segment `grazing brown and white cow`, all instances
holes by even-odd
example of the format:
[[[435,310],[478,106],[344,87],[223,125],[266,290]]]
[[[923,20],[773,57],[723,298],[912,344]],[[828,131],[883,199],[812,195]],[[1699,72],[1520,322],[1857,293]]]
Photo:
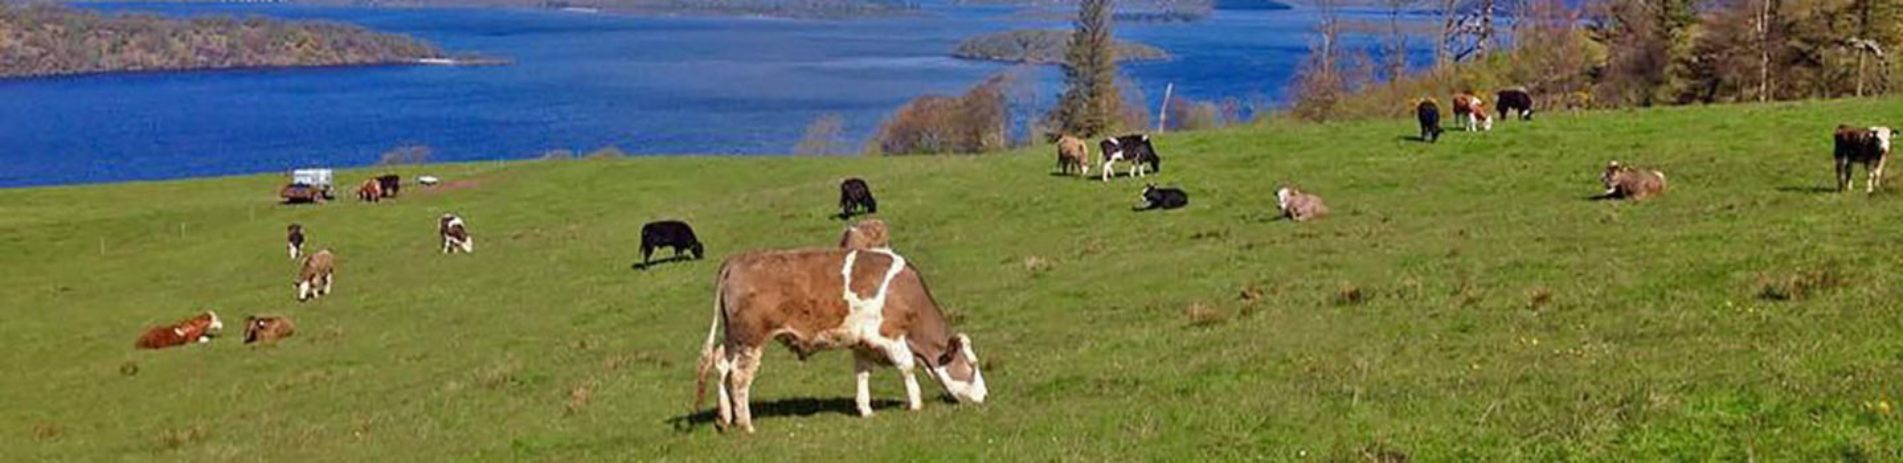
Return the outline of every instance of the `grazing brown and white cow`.
[[[1286,186],[1277,190],[1278,208],[1283,217],[1299,222],[1306,221],[1326,215],[1329,211],[1319,196],[1301,191],[1293,187]]]
[[[890,247],[887,224],[880,219],[870,219],[855,223],[847,228],[840,239],[840,248],[858,250],[886,249]]]
[[[1666,175],[1656,170],[1641,170],[1622,165],[1617,161],[1611,161],[1600,179],[1607,189],[1599,198],[1604,199],[1621,199],[1640,200],[1663,193],[1667,186]]]
[[[303,232],[303,228],[300,224],[292,223],[287,228],[287,244],[289,256],[292,260],[296,260],[302,253],[301,249],[305,241],[305,236]]]
[[[1062,135],[1057,142],[1057,162],[1061,174],[1069,174],[1074,170],[1082,176],[1088,176],[1088,168],[1091,162],[1088,144],[1082,139],[1068,135]]]
[[[200,315],[165,326],[154,326],[147,329],[135,343],[135,347],[141,349],[159,349],[197,343],[209,342],[212,335],[222,330],[222,323],[214,311],[206,311]]]
[[[459,250],[465,253],[473,253],[473,239],[469,234],[463,221],[459,216],[445,213],[439,220],[439,232],[442,242],[442,253],[452,253]]]
[[[1487,111],[1485,103],[1482,97],[1467,93],[1461,93],[1454,96],[1452,102],[1454,115],[1461,124],[1464,131],[1490,131],[1492,124],[1492,118]]]
[[[1846,125],[1839,125],[1834,134],[1835,148],[1834,153],[1836,174],[1839,192],[1848,191],[1852,183],[1853,169],[1855,164],[1862,164],[1868,172],[1866,184],[1866,193],[1874,192],[1880,185],[1882,180],[1882,172],[1890,153],[1894,131],[1887,127],[1873,127],[1866,129],[1857,128]]]
[[[295,331],[294,325],[288,318],[276,316],[247,316],[245,327],[244,343],[249,344],[257,342],[273,343],[293,335]]]
[[[362,183],[357,193],[360,201],[365,202],[379,202],[384,196],[381,184],[377,179],[369,179]]]
[[[822,350],[844,348],[854,351],[857,386],[856,403],[860,416],[872,415],[869,374],[878,365],[894,365],[904,378],[909,409],[918,410],[923,404],[913,368],[921,367],[959,402],[983,403],[988,393],[971,340],[964,334],[954,333],[916,270],[902,257],[887,249],[805,249],[743,253],[724,261],[717,280],[713,319],[698,366],[695,409],[704,401],[708,372],[718,371],[718,428],[733,426],[753,432],[749,389],[760,365],[763,346],[777,339],[802,359]]]
[[[294,283],[297,290],[297,300],[301,302],[319,296],[327,295],[331,290],[334,277],[335,262],[334,255],[328,249],[309,255],[304,261],[300,269],[298,278]]]

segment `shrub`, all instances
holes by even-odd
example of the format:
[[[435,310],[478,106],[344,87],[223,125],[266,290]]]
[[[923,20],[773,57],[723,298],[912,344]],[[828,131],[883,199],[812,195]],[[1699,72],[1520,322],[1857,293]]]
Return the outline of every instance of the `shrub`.
[[[432,151],[428,146],[419,144],[404,144],[385,152],[380,157],[377,165],[381,166],[424,164],[430,161]]]
[[[1007,76],[997,74],[959,97],[928,95],[917,98],[906,104],[882,124],[875,139],[874,146],[880,154],[901,154],[975,153],[999,150],[1006,146],[1006,119],[1004,91],[1010,80]]]

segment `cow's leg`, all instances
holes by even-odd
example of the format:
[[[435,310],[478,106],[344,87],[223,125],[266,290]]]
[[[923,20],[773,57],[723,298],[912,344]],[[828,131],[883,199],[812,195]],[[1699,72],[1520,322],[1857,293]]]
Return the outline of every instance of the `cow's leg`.
[[[1847,172],[1849,167],[1845,158],[1840,156],[1835,159],[1834,166],[1834,174],[1837,185],[1838,192],[1846,192],[1848,187]]]
[[[327,272],[323,277],[324,282],[323,283],[322,290],[318,293],[321,295],[326,295],[330,293],[332,285],[334,281],[334,273]]]
[[[730,391],[729,380],[732,370],[733,362],[724,346],[717,346],[715,351],[717,380],[716,390],[717,394],[717,403],[716,428],[723,431],[732,425],[734,416],[733,411],[733,403]]]
[[[761,349],[757,347],[739,347],[735,352],[733,364],[733,370],[729,382],[732,388],[731,395],[734,411],[734,423],[742,430],[752,434],[755,430],[753,425],[749,402],[750,386],[760,365]]]
[[[473,237],[469,237],[462,240],[462,249],[464,253],[473,253]]]
[[[308,300],[311,287],[311,282],[308,280],[303,280],[298,283],[297,290],[297,298],[300,302]]]
[[[855,401],[859,414],[863,417],[869,417],[873,415],[873,410],[871,405],[870,378],[871,372],[877,365],[875,359],[869,357],[867,353],[855,350],[854,354],[855,358],[855,378],[857,387]]]
[[[1874,162],[1874,166],[1869,169],[1869,176],[1866,183],[1867,183],[1866,193],[1872,193],[1877,189],[1881,182],[1883,169],[1888,157],[1880,157]]]
[[[1113,159],[1104,161],[1102,168],[1102,181],[1108,182],[1114,171],[1113,169],[1115,160]]]

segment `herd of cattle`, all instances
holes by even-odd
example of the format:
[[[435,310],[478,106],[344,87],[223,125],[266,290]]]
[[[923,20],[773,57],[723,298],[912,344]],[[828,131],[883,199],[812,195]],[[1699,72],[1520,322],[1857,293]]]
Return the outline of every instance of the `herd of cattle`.
[[[780,342],[802,360],[822,350],[845,349],[853,352],[858,414],[872,415],[869,381],[871,370],[882,365],[897,368],[904,382],[907,408],[920,409],[924,400],[914,371],[921,368],[958,402],[982,403],[989,395],[972,338],[952,328],[913,264],[891,248],[891,229],[879,218],[850,223],[835,246],[741,252],[724,259],[717,272],[712,320],[697,363],[695,409],[701,407],[711,375],[717,394],[716,428],[754,431],[749,394],[767,344]],[[1839,125],[1834,135],[1838,190],[1848,190],[1854,165],[1862,164],[1870,172],[1865,191],[1875,191],[1891,149],[1893,130],[1884,127],[1860,128]],[[294,223],[287,228],[286,244],[292,260],[302,259],[295,282],[297,300],[304,301],[330,294],[338,261],[328,248],[305,256],[306,228]],[[1160,172],[1160,156],[1148,134],[1107,137],[1098,144],[1100,179],[1110,181],[1117,162],[1128,162],[1131,178]],[[642,226],[639,270],[650,267],[654,251],[671,247],[676,257],[703,258],[706,250],[691,226],[681,220],[660,220]],[[1667,186],[1666,174],[1612,161],[1599,178],[1606,189],[1596,198],[1639,200],[1662,194]],[[148,329],[135,346],[152,349],[210,341],[223,327],[216,314],[209,311],[184,321]],[[1329,209],[1320,196],[1287,185],[1276,190],[1276,206],[1282,218],[1302,223],[1328,215]],[[837,217],[843,220],[878,211],[869,183],[857,177],[841,181]],[[1093,163],[1089,145],[1078,137],[1062,136],[1056,142],[1059,174],[1088,177]],[[1465,93],[1453,96],[1453,115],[1466,131],[1487,131],[1494,122],[1482,97]],[[438,218],[437,229],[443,254],[473,252],[473,241],[463,219],[451,213]],[[246,319],[245,343],[270,342],[289,337],[295,331],[288,317],[254,316]],[[1187,207],[1189,195],[1181,189],[1147,184],[1141,192],[1139,210]],[[1497,92],[1499,118],[1532,119],[1532,98],[1522,87]],[[1439,108],[1431,98],[1415,104],[1423,141],[1435,142],[1441,134]],[[397,176],[381,176],[362,183],[358,198],[372,202],[395,196],[401,183]]]

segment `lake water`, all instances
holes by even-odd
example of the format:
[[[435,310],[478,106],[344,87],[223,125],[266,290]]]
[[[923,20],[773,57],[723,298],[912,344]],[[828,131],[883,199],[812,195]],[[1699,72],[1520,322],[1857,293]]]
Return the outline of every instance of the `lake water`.
[[[0,187],[159,179],[281,171],[308,166],[347,167],[374,164],[383,152],[404,143],[430,146],[434,162],[532,158],[555,148],[584,152],[611,145],[631,154],[769,154],[790,152],[809,122],[831,112],[844,117],[846,140],[857,150],[882,118],[911,98],[924,93],[957,93],[1011,65],[951,59],[945,55],[961,39],[984,32],[1030,27],[1066,28],[1064,22],[1010,19],[1010,8],[927,6],[922,17],[845,21],[804,21],[734,18],[651,18],[509,9],[399,9],[265,5],[118,4],[87,7],[110,11],[146,11],[175,16],[225,14],[332,20],[418,36],[452,52],[511,58],[514,65],[495,67],[379,67],[118,74],[0,81]],[[1176,55],[1170,61],[1126,64],[1122,70],[1154,104],[1172,81],[1178,95],[1202,99],[1230,97],[1279,101],[1294,68],[1305,55],[1315,14],[1300,9],[1287,11],[1222,11],[1200,24],[1120,25],[1119,36],[1156,45]],[[1034,104],[1049,104],[1061,89],[1055,67],[1031,69],[1019,92]]]

